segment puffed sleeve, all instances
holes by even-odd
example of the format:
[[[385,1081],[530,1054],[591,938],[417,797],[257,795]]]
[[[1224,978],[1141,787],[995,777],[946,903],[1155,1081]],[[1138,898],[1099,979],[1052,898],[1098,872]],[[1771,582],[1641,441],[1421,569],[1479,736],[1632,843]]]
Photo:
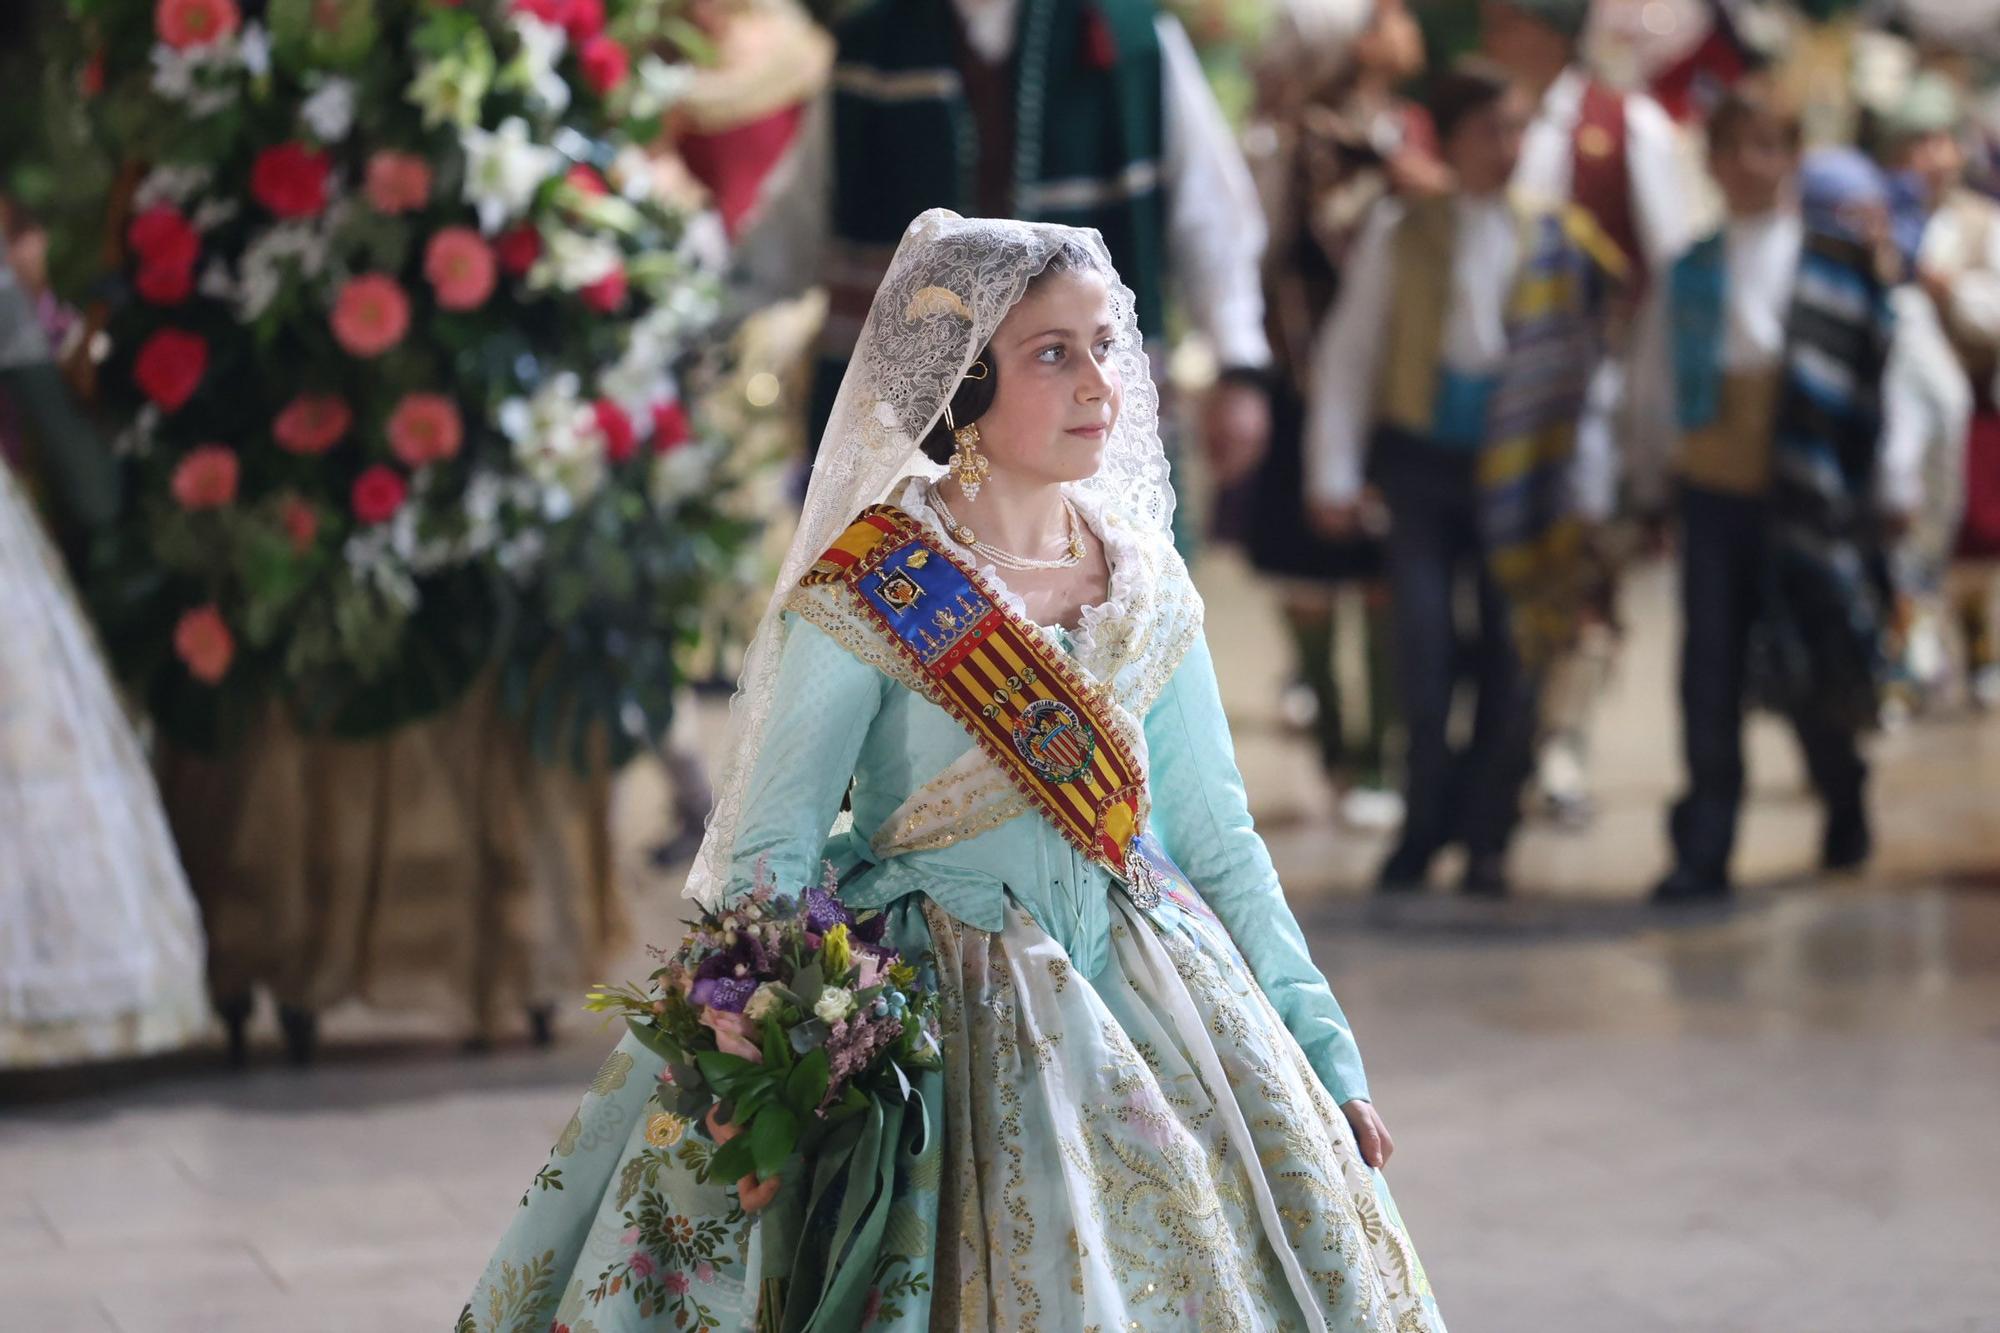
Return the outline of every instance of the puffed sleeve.
[[[867,735],[891,682],[873,667],[861,662],[821,629],[789,612],[775,696],[764,731],[761,750],[745,791],[742,816],[731,858],[731,894],[751,888],[759,858],[767,858],[768,872],[781,890],[794,891],[819,879],[821,855]]]
[[[1151,830],[1222,921],[1260,984],[1337,1103],[1369,1097],[1362,1061],[1347,1019],[1320,970],[1314,965],[1302,932],[1285,899],[1267,849],[1254,828],[1206,641],[1197,639],[1145,721],[1150,766]]]

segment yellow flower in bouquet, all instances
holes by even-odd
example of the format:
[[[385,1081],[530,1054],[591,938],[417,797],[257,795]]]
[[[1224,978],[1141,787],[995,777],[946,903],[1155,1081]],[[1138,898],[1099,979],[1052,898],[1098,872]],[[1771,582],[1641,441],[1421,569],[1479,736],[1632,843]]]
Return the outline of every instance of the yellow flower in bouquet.
[[[829,928],[822,937],[821,951],[826,979],[832,983],[845,976],[853,961],[849,929],[845,923],[838,923]]]

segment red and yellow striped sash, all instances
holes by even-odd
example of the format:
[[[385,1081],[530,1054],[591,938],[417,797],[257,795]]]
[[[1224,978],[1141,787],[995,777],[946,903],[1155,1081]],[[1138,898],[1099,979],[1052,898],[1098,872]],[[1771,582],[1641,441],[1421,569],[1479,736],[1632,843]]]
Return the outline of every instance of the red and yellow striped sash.
[[[867,509],[823,555],[801,581],[804,586],[835,585],[845,590],[865,615],[915,668],[930,700],[951,713],[1080,853],[1128,880],[1127,850],[1143,824],[1146,808],[1145,775],[1111,720],[1104,697],[1036,629],[1013,615],[985,582],[904,511],[887,505]]]

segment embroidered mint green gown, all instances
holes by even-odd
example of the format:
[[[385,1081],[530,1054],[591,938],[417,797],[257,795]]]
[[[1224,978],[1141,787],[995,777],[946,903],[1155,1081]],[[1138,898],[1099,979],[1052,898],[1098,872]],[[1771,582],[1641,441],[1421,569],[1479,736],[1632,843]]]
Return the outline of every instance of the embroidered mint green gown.
[[[1249,814],[1201,625],[1201,603],[1172,547],[1100,512],[1086,513],[1112,560],[1110,593],[1074,630],[1041,630],[1117,700],[1145,751],[1152,807],[1148,828],[1193,884],[1143,911],[1010,788],[952,717],[897,678],[898,665],[834,602],[802,589],[791,602],[778,698],[732,857],[741,888],[762,857],[781,887],[817,881],[824,858],[843,872],[845,902],[888,911],[900,942],[933,953],[944,998],[944,1073],[924,1089],[923,1115],[908,1117],[895,1167],[894,1205],[851,1326],[895,1330],[1357,1330],[1439,1333],[1445,1326],[1384,1179],[1361,1160],[1340,1104],[1369,1094],[1348,1020],[1309,955]],[[628,1036],[611,1054],[521,1205],[458,1325],[471,1333],[601,1333],[753,1326],[759,1287],[759,1232],[703,1172],[712,1144],[654,1099],[661,1062]],[[914,489],[902,507],[935,525]],[[851,779],[852,820],[838,814]],[[1020,611],[990,568],[981,573]]]

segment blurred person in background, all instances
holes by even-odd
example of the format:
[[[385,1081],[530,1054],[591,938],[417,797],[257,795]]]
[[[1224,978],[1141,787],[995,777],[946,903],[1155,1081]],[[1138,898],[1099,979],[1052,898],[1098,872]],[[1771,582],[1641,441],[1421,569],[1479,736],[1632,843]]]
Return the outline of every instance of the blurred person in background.
[[[1939,72],[1920,72],[1878,125],[1883,154],[1898,185],[1900,243],[1919,257],[1914,279],[1892,292],[1896,323],[1884,387],[1884,473],[1901,481],[1908,493],[1886,498],[1892,510],[1909,518],[1889,555],[1893,594],[1885,722],[1898,720],[1942,698],[1953,669],[1946,624],[1957,609],[1969,649],[1984,649],[1985,597],[1992,585],[1990,565],[1980,559],[1955,572],[1954,552],[1966,527],[1967,445],[1976,406],[1983,399],[1991,426],[1993,345],[2000,340],[2000,226],[1993,226],[1994,204],[1964,189],[1963,102],[1951,81]],[[1976,665],[1968,661],[1969,684],[1978,685]],[[1939,255],[1937,264],[1924,259],[1926,250]],[[1955,574],[1964,586],[1947,591]]]
[[[1481,0],[1481,49],[1525,83],[1536,103],[1513,186],[1544,202],[1570,201],[1587,212],[1622,254],[1630,277],[1627,296],[1637,307],[1622,354],[1604,361],[1591,387],[1590,407],[1579,429],[1577,484],[1584,512],[1593,522],[1594,605],[1574,650],[1552,666],[1545,687],[1537,785],[1551,815],[1564,826],[1584,827],[1594,815],[1588,765],[1590,725],[1615,661],[1618,639],[1615,606],[1616,559],[1608,525],[1616,513],[1622,480],[1633,508],[1650,517],[1666,503],[1659,484],[1671,446],[1671,396],[1665,315],[1656,280],[1686,246],[1692,215],[1671,118],[1651,98],[1614,89],[1582,65],[1582,49],[1591,0]]]
[[[1872,852],[1860,734],[1875,723],[1881,665],[1883,497],[1909,495],[1908,479],[1884,476],[1881,399],[1892,324],[1889,294],[1902,266],[1891,232],[1889,184],[1874,163],[1855,149],[1823,149],[1806,159],[1794,212],[1790,186],[1797,147],[1797,127],[1766,96],[1749,89],[1723,99],[1710,120],[1710,164],[1729,216],[1723,227],[1694,246],[1666,277],[1673,314],[1679,452],[1683,636],[1681,690],[1688,789],[1669,817],[1675,864],[1652,896],[1662,906],[1724,900],[1733,892],[1729,867],[1744,790],[1742,723],[1749,703],[1764,702],[1789,716],[1824,813],[1821,868],[1856,869]]]
[[[1931,299],[1974,398],[1963,456],[1963,505],[1956,564],[1947,581],[1947,596],[1962,636],[1970,697],[1981,709],[2000,705],[2000,642],[1993,617],[1997,561],[2000,557],[2000,370],[2000,203],[1966,186],[1968,128],[1959,94],[1940,73],[1917,74],[1905,96],[1882,121],[1886,162],[1916,185],[1930,211],[1918,249],[1917,281]]]
[[[0,1070],[130,1057],[175,1049],[199,1040],[210,1029],[201,923],[143,753],[61,561],[8,461],[0,461],[0,736]],[[35,461],[60,525],[77,532],[107,521],[115,509],[116,483],[107,452],[70,403],[33,303],[7,255],[0,255],[0,386],[22,462]],[[31,223],[9,208],[10,253],[32,253]]]
[[[1314,337],[1327,317],[1358,234],[1375,204],[1393,192],[1437,193],[1447,184],[1427,112],[1398,92],[1424,65],[1422,35],[1403,0],[1375,0],[1360,11],[1365,27],[1350,34],[1352,4],[1299,0],[1281,15],[1258,71],[1256,113],[1244,139],[1271,233],[1264,264],[1266,323],[1274,355],[1271,447],[1248,486],[1244,545],[1256,569],[1273,580],[1293,643],[1298,688],[1304,692],[1323,769],[1342,792],[1341,817],[1356,828],[1388,828],[1401,821],[1401,798],[1391,782],[1388,749],[1396,720],[1387,583],[1384,579],[1379,497],[1368,496],[1368,516],[1358,525],[1324,535],[1309,521],[1301,447]],[[1338,680],[1336,644],[1340,592],[1348,587],[1360,594],[1366,739],[1350,748]]]
[[[1622,265],[1615,249],[1580,209],[1546,209],[1509,190],[1532,105],[1505,69],[1474,58],[1435,81],[1427,103],[1454,186],[1447,193],[1379,203],[1351,254],[1340,294],[1317,346],[1306,437],[1307,486],[1322,532],[1357,532],[1368,478],[1379,486],[1389,512],[1387,560],[1406,736],[1405,818],[1399,843],[1379,872],[1380,892],[1420,891],[1438,854],[1453,843],[1466,848],[1463,892],[1495,897],[1508,891],[1505,863],[1531,761],[1543,644],[1564,640],[1573,609],[1576,515],[1543,503],[1551,488],[1567,493],[1583,396],[1595,367],[1604,300]],[[1462,583],[1474,588],[1478,624],[1465,660],[1478,697],[1469,742],[1454,748],[1450,728],[1461,659],[1456,613]]]
[[[1247,476],[1268,444],[1270,365],[1259,272],[1266,230],[1254,185],[1182,24],[1144,0],[871,0],[845,8],[832,25],[837,48],[830,92],[809,107],[797,142],[770,178],[737,252],[742,301],[754,305],[790,298],[818,282],[828,288],[829,310],[816,365],[808,438],[817,441],[873,293],[910,218],[930,207],[1096,228],[1138,297],[1140,326],[1163,371],[1169,287],[1219,360],[1219,380],[1204,404],[1202,430],[1217,485]]]

